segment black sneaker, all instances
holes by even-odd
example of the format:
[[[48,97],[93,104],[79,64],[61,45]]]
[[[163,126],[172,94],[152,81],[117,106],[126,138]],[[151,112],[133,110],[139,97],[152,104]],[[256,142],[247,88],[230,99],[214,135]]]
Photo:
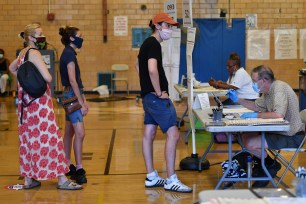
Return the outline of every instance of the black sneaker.
[[[86,172],[82,167],[80,170],[79,168],[76,172],[75,177],[76,183],[80,184],[85,183],[87,183]]]
[[[274,162],[272,165],[267,166],[267,170],[268,170],[272,178],[276,178],[274,177],[278,174],[277,173],[281,168],[281,164],[279,162],[275,161]],[[269,181],[255,181],[252,186],[254,188],[259,188],[266,187],[269,183]],[[260,169],[262,170],[257,172],[257,177],[262,177],[266,176],[266,175],[262,168]]]
[[[254,158],[252,172],[252,177],[259,177],[264,175],[263,172],[262,166],[261,164],[261,160],[255,160]]]
[[[70,176],[70,179],[75,180],[76,171],[76,167],[72,164],[70,164],[69,169],[70,171],[64,175],[69,176]]]

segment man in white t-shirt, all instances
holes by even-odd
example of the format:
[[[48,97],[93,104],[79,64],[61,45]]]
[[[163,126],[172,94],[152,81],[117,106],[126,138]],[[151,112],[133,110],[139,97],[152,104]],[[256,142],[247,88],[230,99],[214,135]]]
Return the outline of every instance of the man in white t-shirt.
[[[255,92],[252,87],[252,80],[248,73],[247,73],[243,67],[240,67],[240,58],[237,53],[233,52],[234,53],[231,53],[227,63],[227,68],[230,76],[229,77],[227,81],[227,82],[220,81],[222,80],[217,81],[213,79],[209,80],[209,84],[214,87],[217,88],[228,89],[232,89],[236,90],[236,92],[239,98],[242,98],[248,100],[254,100],[258,98],[258,93]],[[222,102],[225,105],[229,105],[236,104],[230,100],[232,99],[228,99]]]

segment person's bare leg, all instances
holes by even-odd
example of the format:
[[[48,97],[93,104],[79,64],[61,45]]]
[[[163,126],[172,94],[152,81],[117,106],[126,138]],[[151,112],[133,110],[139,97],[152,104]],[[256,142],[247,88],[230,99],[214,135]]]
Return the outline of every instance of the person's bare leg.
[[[32,178],[28,177],[24,177],[24,185],[31,185],[32,181],[33,181]]]
[[[257,158],[261,159],[261,135],[258,135],[258,133],[246,133],[242,134],[242,140],[245,147],[247,149],[253,153],[254,153],[254,156],[259,157]],[[265,149],[268,147],[266,141],[265,142]],[[265,158],[267,157],[267,154],[265,150]]]
[[[76,165],[81,165],[82,163],[82,158],[83,146],[83,142],[85,135],[84,123],[82,122],[78,122],[74,124],[73,125],[73,126],[75,134],[75,138],[73,144],[75,157],[76,163]]]
[[[61,175],[59,176],[58,177],[58,185],[61,185],[65,183],[68,179],[65,175]]]
[[[72,144],[74,133],[74,129],[70,121],[66,121],[65,127],[65,131],[63,140],[64,144],[64,149],[66,157],[70,162],[71,160],[71,154]]]
[[[167,170],[167,176],[168,178],[175,173],[175,165],[176,151],[176,147],[179,140],[179,132],[176,126],[173,126],[169,128],[167,132],[167,138],[165,148],[165,154]]]
[[[155,125],[145,125],[145,127],[142,144],[143,149],[142,149],[146,167],[147,171],[147,173],[150,173],[154,171],[153,158],[153,144],[154,138],[155,140],[157,126]]]

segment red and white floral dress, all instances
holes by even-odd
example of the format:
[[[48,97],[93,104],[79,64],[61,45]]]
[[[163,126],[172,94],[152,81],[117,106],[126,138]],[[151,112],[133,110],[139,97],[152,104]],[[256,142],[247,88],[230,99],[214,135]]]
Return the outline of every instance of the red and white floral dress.
[[[23,89],[18,82],[18,129],[20,144],[20,170],[21,176],[42,180],[52,179],[64,174],[69,171],[67,160],[65,156],[63,140],[56,120],[53,105],[49,84],[47,85],[47,89],[43,96],[39,97],[27,107],[23,107],[23,112],[22,125],[20,119],[21,116],[22,94]],[[24,100],[28,103],[33,98],[24,91]],[[24,62],[24,56],[20,56],[17,63],[18,67]]]

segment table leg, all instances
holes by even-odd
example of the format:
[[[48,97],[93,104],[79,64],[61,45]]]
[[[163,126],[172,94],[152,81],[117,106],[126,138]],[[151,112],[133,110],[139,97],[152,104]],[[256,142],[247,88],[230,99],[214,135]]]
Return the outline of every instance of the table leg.
[[[199,161],[199,171],[202,171],[202,165],[201,164],[203,160],[204,162],[204,158],[205,159],[207,154],[209,153],[212,146],[214,142],[214,136],[212,135],[214,135],[212,132],[211,136],[211,140],[209,145],[206,150],[203,154]]]
[[[262,131],[261,136],[261,161],[262,167],[268,178],[271,182],[274,187],[276,187],[276,184],[274,180],[271,176],[266,167],[265,164],[264,159],[265,161],[265,133],[266,132]]]
[[[232,134],[230,131],[228,134],[228,167],[224,173],[223,174],[216,187],[215,186],[216,191],[220,186],[225,178],[228,174],[229,171],[231,167],[232,161]]]
[[[183,121],[185,116],[187,115],[188,109],[188,104],[184,112],[181,116],[178,124],[178,129],[180,129],[180,125],[182,121]]]

